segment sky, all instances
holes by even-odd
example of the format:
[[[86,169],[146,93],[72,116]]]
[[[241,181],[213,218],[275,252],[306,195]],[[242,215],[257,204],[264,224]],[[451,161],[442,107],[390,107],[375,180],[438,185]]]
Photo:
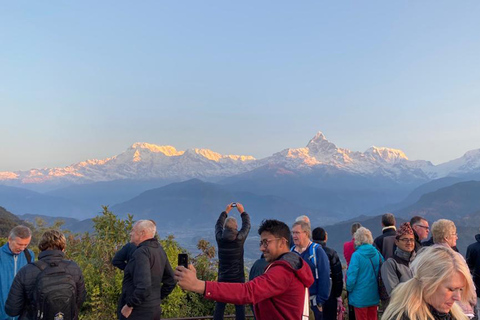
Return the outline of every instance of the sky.
[[[402,149],[411,160],[429,160],[437,164],[461,157],[467,150],[480,149],[480,1],[475,1],[206,1],[123,1],[20,1],[2,1],[0,12],[0,171],[13,171],[47,167],[62,167],[88,159],[103,159],[120,153],[136,142],[171,145],[180,150],[191,148],[207,148],[223,154],[242,154],[262,158],[287,148],[304,147],[319,130],[339,147],[361,152],[374,145]]]

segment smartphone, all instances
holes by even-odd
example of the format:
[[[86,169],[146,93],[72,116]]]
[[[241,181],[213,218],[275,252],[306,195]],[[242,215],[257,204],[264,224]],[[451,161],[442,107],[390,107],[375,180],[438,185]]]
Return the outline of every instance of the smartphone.
[[[236,207],[237,205],[234,201],[231,205],[231,207]]]
[[[188,268],[188,254],[181,253],[179,254],[178,255],[178,266],[185,266],[183,267]]]

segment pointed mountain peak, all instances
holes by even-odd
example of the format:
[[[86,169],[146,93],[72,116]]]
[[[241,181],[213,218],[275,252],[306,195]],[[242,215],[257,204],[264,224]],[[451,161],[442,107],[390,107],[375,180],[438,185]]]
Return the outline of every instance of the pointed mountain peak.
[[[309,142],[306,147],[312,152],[315,154],[316,153],[323,152],[321,153],[330,152],[336,152],[338,148],[337,147],[336,145],[328,141],[322,132],[319,131]]]
[[[316,144],[325,142],[329,142],[328,141],[324,135],[321,131],[318,131],[316,135],[311,139],[307,145],[307,147],[311,144]]]

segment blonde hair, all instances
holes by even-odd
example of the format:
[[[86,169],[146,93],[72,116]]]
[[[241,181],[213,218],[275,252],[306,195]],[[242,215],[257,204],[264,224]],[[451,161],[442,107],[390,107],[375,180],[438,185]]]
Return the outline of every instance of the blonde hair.
[[[453,221],[446,219],[439,219],[433,223],[431,230],[432,230],[433,241],[437,244],[446,242],[445,238],[449,236],[454,232],[456,231],[456,227]]]
[[[411,320],[424,320],[435,319],[430,311],[427,302],[432,297],[442,284],[446,281],[457,271],[464,276],[466,285],[464,289],[461,293],[461,303],[468,304],[475,296],[475,288],[470,274],[469,269],[461,255],[455,252],[450,248],[443,246],[431,246],[421,250],[411,265],[413,274],[413,278],[404,283],[400,283],[393,291],[389,304],[383,315],[382,319],[387,320],[400,320],[405,315]],[[460,306],[455,303],[450,310],[454,319],[461,320],[468,320],[468,318],[463,312]]]
[[[370,230],[364,227],[361,227],[357,229],[353,236],[354,238],[354,242],[355,246],[359,246],[363,244],[371,244],[373,243],[373,239],[372,234]]]

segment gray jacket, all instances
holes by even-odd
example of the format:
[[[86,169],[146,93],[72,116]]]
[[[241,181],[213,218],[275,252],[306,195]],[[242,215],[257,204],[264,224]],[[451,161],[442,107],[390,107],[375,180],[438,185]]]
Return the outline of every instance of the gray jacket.
[[[411,262],[415,257],[415,252],[409,253],[402,250],[397,247],[393,257],[389,258],[382,264],[381,271],[381,277],[386,289],[390,297],[393,290],[399,283],[407,281],[413,277],[412,271],[411,271],[409,266]]]

